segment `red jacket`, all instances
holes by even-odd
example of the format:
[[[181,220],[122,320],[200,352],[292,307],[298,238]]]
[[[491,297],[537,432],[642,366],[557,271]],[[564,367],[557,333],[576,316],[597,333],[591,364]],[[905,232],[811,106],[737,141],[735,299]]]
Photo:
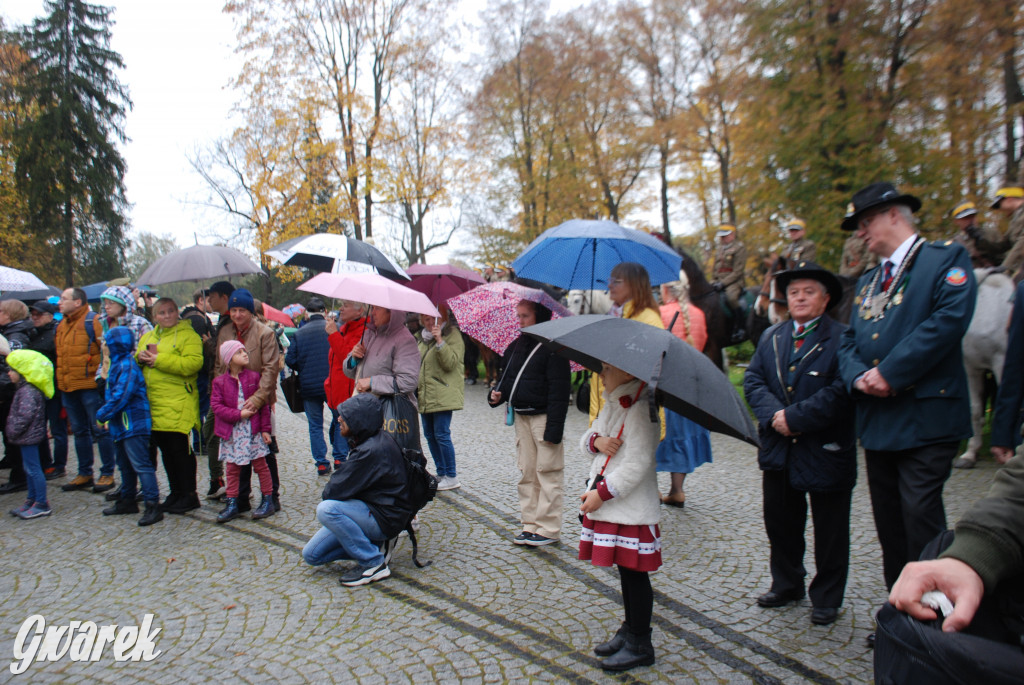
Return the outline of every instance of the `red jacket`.
[[[344,361],[356,344],[360,342],[367,321],[367,317],[361,317],[345,324],[336,332],[328,337],[329,347],[329,374],[324,383],[325,393],[329,407],[336,410],[338,405],[351,397],[354,389],[354,380],[345,375],[343,367]]]

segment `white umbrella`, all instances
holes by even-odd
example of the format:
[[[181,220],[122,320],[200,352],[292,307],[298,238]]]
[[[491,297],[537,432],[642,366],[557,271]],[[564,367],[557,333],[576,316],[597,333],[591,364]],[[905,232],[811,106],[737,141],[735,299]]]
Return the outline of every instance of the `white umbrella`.
[[[224,246],[195,245],[171,253],[162,257],[149,266],[136,280],[137,284],[154,285],[183,281],[196,281],[256,273],[265,273],[260,267],[238,250]]]
[[[15,291],[24,291],[42,288],[47,288],[46,284],[32,273],[4,266],[0,266],[0,292]]]
[[[337,274],[354,273],[378,273],[389,278],[406,280],[410,280],[409,275],[392,259],[371,244],[342,235],[325,233],[298,237],[284,242],[268,250],[265,254],[287,265],[302,267],[322,272],[329,272]]]

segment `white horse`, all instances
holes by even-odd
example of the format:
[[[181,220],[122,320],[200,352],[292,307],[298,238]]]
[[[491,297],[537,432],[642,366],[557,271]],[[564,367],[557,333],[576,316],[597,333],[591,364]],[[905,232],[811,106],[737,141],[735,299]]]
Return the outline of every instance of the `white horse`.
[[[568,291],[566,295],[567,308],[575,315],[588,314],[607,314],[611,309],[613,304],[606,290],[581,290],[577,289]]]
[[[1012,308],[1012,299],[1015,289],[1012,279],[1002,272],[995,272],[990,268],[981,268],[973,270],[979,287],[974,314],[968,329],[962,341],[964,364],[968,379],[973,435],[969,440],[966,450],[953,464],[958,468],[970,468],[974,466],[982,441],[984,410],[984,380],[986,371],[991,371],[997,382],[1000,382],[1007,349],[1008,332],[1007,328]]]

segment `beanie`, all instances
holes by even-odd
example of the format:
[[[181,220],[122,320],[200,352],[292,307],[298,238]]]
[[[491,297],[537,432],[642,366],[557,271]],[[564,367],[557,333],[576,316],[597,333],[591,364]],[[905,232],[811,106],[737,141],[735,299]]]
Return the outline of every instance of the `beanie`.
[[[255,314],[255,303],[254,298],[250,291],[244,289],[236,289],[230,296],[228,300],[228,310],[237,307],[243,308]]]
[[[225,366],[230,367],[231,361],[233,357],[240,349],[244,349],[245,347],[240,341],[234,340],[228,340],[221,344],[219,351],[221,359]]]

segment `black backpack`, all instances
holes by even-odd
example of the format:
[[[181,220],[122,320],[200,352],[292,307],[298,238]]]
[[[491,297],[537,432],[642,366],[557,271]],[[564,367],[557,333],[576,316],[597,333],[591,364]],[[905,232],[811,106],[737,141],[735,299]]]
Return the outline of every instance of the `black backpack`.
[[[430,565],[433,561],[422,562],[418,561],[418,544],[412,524],[412,520],[421,509],[435,497],[438,483],[436,478],[426,470],[427,462],[425,457],[421,451],[416,449],[402,448],[408,485],[408,499],[411,505],[412,511],[406,524],[405,529],[413,546],[413,561],[419,569]]]

